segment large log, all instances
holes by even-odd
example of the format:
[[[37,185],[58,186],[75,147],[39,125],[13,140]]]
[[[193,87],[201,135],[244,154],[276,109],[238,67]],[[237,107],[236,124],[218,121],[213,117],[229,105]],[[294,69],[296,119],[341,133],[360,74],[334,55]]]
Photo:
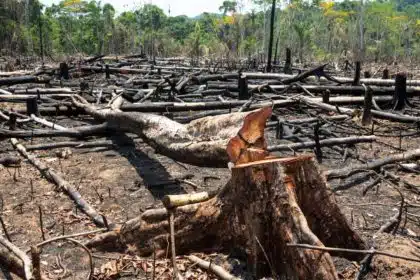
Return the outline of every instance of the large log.
[[[117,73],[120,74],[174,74],[175,72],[164,70],[145,70],[141,69],[125,68],[119,68],[109,67],[109,73],[113,74]],[[105,67],[89,66],[81,66],[80,68],[83,72],[104,73],[106,71]]]
[[[154,148],[157,152],[179,161],[200,166],[205,166],[226,167],[228,160],[226,152],[226,147],[228,142],[237,132],[242,125],[244,118],[250,113],[236,113],[202,118],[191,122],[185,125],[176,122],[166,117],[152,114],[132,112],[128,113],[117,110],[99,110],[94,107],[78,96],[72,98],[74,106],[85,110],[90,115],[96,118],[107,122],[109,127],[119,130],[129,131],[138,135],[147,143]]]
[[[410,150],[402,153],[390,155],[390,156],[379,159],[362,164],[326,171],[325,174],[329,179],[347,177],[360,172],[364,172],[368,170],[376,170],[385,165],[394,163],[399,162],[414,160],[420,158],[420,149],[413,149],[415,150]]]
[[[396,114],[383,111],[375,110],[371,110],[372,116],[377,118],[406,123],[416,123],[420,122],[420,117],[408,115],[400,114]],[[301,97],[300,100],[304,102],[308,105],[313,107],[317,107],[328,111],[335,112],[342,114],[353,115],[356,110],[348,108],[335,106],[317,101],[311,98]]]
[[[0,86],[4,86],[7,85],[7,86],[16,84],[33,83],[48,83],[50,80],[50,78],[43,77],[37,76],[19,76],[17,77],[12,77],[4,78],[0,78]]]
[[[277,80],[290,79],[296,77],[295,75],[275,73],[243,72],[250,80]],[[238,73],[228,73],[224,74],[202,75],[193,79],[198,83],[205,83],[209,81],[223,81],[235,79],[238,79],[239,75]],[[361,84],[369,85],[384,86],[394,86],[396,82],[392,79],[377,79],[373,78],[365,79],[361,78],[360,81]],[[333,76],[332,78],[337,81],[341,83],[351,84],[354,80],[353,78],[345,77]],[[414,87],[420,86],[420,80],[407,80],[407,86]],[[309,82],[316,82],[316,77],[308,77],[305,79]],[[320,81],[323,83],[330,82],[325,77],[321,77]]]
[[[24,95],[33,94],[67,94],[76,93],[69,88],[8,88],[8,92],[9,91],[14,94],[26,94]]]
[[[291,89],[289,85],[285,85],[277,84],[280,82],[269,82],[270,88],[277,91],[282,91],[289,88],[289,91],[301,91],[301,86],[313,93],[317,93],[321,94],[323,91],[329,90],[331,94],[344,95],[364,95],[365,91],[364,86],[354,86],[346,85],[348,86],[326,85],[308,85],[293,86]],[[211,82],[213,83],[208,83],[207,87],[208,89],[219,90],[223,89],[238,92],[239,90],[237,83],[229,83]],[[369,86],[375,95],[393,95],[395,92],[395,88],[391,86],[387,87]],[[407,87],[407,94],[413,96],[420,96],[420,87]],[[249,90],[257,89],[261,87],[261,85],[249,84]],[[264,90],[269,92],[269,89]]]

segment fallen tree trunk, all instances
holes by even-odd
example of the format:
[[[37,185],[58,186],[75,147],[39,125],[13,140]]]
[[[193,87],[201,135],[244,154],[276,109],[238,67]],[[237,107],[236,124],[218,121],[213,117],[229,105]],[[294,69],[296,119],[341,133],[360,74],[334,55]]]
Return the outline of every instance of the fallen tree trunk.
[[[67,94],[76,93],[69,88],[32,88],[28,89],[28,88],[23,89],[17,88],[10,88],[7,90],[14,94],[42,94]]]
[[[400,114],[395,114],[382,111],[375,110],[371,110],[372,116],[382,119],[407,123],[415,123],[420,122],[420,117],[413,116]],[[342,114],[353,115],[356,111],[353,109],[342,107],[334,106],[324,103],[315,101],[311,98],[304,97],[300,97],[300,100],[304,102],[308,105],[313,107],[317,107],[329,111],[336,112]]]
[[[339,178],[347,177],[359,172],[363,172],[367,170],[372,170],[377,169],[385,165],[398,162],[414,160],[420,158],[420,149],[414,149],[416,150],[411,150],[403,153],[391,155],[391,156],[362,164],[357,165],[344,168],[326,171],[325,174],[328,179]]]
[[[229,139],[235,135],[242,125],[244,118],[250,113],[235,113],[203,118],[193,121],[186,125],[181,124],[162,116],[143,113],[126,113],[119,110],[98,110],[78,96],[72,98],[74,105],[79,108],[84,109],[86,113],[96,118],[107,122],[108,126],[118,130],[128,131],[138,135],[158,152],[178,161],[199,166],[205,166],[226,167],[228,160],[226,149]]]
[[[243,72],[249,79],[256,80],[277,80],[290,79],[296,77],[295,75],[286,74],[278,73],[269,73],[247,72]],[[199,83],[204,83],[210,81],[224,80],[233,79],[238,79],[239,76],[238,73],[226,73],[228,74],[210,75],[204,75],[196,77],[195,81]],[[386,86],[394,86],[396,82],[392,79],[381,79],[369,78],[367,79],[360,79],[360,83],[367,85]],[[353,78],[334,76],[332,78],[337,81],[343,83],[353,83]],[[407,86],[411,86],[413,87],[420,86],[420,80],[407,80]],[[307,77],[306,80],[310,82],[316,82],[316,77]],[[321,83],[330,82],[325,77],[321,77]]]
[[[41,118],[38,117],[33,114],[29,117],[31,117],[31,121],[32,120],[47,127],[49,127],[56,130],[65,131],[69,131],[70,129],[54,123],[50,122],[45,119]]]
[[[109,148],[115,147],[114,143],[110,140],[106,140],[104,141],[82,142],[70,141],[60,142],[48,143],[29,145],[25,146],[27,151],[42,150],[54,149],[58,148],[71,147],[77,149],[89,148],[98,147],[111,147]]]
[[[54,183],[58,188],[60,190],[66,193],[87,216],[92,219],[95,224],[102,227],[106,227],[107,223],[105,223],[104,218],[82,197],[75,187],[65,180],[61,175],[50,168],[34,156],[28,153],[23,145],[19,143],[17,139],[12,138],[11,142],[15,149],[17,149],[21,155],[25,157],[31,164],[35,166],[46,179],[50,182]]]
[[[24,94],[22,95],[0,95],[0,102],[7,102],[14,103],[21,102],[25,102],[28,100],[36,98],[37,97],[33,96]],[[49,101],[51,97],[52,98],[67,98],[71,96],[72,95],[66,94],[48,94],[40,97],[39,100],[44,101]]]
[[[347,86],[325,85],[303,85],[298,86],[292,85],[291,89],[289,85],[277,84],[281,82],[268,82],[272,90],[281,91],[288,89],[291,91],[301,91],[301,86],[311,92],[320,94],[325,91],[329,90],[331,94],[344,95],[364,95],[365,91],[364,86]],[[217,83],[213,82],[208,84],[207,87],[208,89],[219,90],[223,89],[238,92],[239,90],[237,83]],[[394,87],[384,87],[370,86],[370,88],[375,95],[392,95],[396,92]],[[420,96],[420,87],[407,87],[407,94],[413,96]],[[251,90],[259,89],[262,85],[250,84],[247,86]],[[270,92],[270,89],[266,88],[263,92]]]
[[[188,103],[168,102],[156,102],[148,104],[149,103],[139,103],[123,105],[121,108],[122,111],[150,112],[169,112],[192,111],[210,110],[221,109],[229,109],[242,106],[249,101],[213,101],[211,102],[192,102]],[[269,106],[279,107],[283,107],[291,105],[297,102],[293,100],[276,100],[272,102],[264,102],[253,104],[249,107],[252,109],[256,109]]]
[[[20,130],[22,131],[14,130],[0,129],[0,137],[7,138],[15,138],[38,137],[69,137],[82,138],[95,135],[103,135],[108,132],[113,131],[107,124],[103,124],[99,125],[85,126],[62,130],[44,130],[40,129],[28,131],[26,130]]]
[[[48,83],[50,80],[50,78],[43,77],[39,76],[18,76],[16,77],[0,78],[0,86],[7,86],[16,84],[33,83]]]
[[[376,141],[376,136],[360,136],[356,137],[336,138],[332,138],[319,141],[320,147],[328,147],[338,145],[350,145],[360,143],[372,142]],[[312,148],[316,147],[316,141],[310,141],[309,142],[305,142],[289,144],[270,146],[266,149],[269,151],[286,151],[302,149],[307,148]]]
[[[174,74],[176,73],[172,71],[162,70],[146,70],[142,69],[124,68],[119,68],[110,67],[108,68],[109,73],[114,74],[116,73],[121,74],[166,74]],[[105,67],[89,66],[81,66],[80,69],[81,71],[89,73],[89,72],[98,73],[105,73],[106,69]]]

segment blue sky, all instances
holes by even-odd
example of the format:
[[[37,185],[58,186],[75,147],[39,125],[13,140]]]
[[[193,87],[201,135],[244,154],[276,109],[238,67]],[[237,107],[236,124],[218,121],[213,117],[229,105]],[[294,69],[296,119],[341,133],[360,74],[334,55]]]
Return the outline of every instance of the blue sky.
[[[120,13],[126,10],[131,10],[135,9],[143,4],[148,3],[152,3],[160,7],[168,14],[169,8],[171,11],[171,15],[174,16],[181,15],[185,15],[193,17],[198,15],[204,12],[218,12],[218,8],[223,2],[223,0],[102,0],[102,3],[108,3],[112,4],[119,14]],[[43,4],[47,5],[51,5],[53,3],[59,4],[60,0],[40,0]],[[251,6],[251,0],[242,0],[243,4],[249,9]]]

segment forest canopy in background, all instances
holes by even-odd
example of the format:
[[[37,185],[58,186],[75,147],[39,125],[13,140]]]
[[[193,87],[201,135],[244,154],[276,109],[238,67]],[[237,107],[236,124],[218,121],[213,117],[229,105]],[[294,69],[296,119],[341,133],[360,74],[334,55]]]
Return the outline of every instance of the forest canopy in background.
[[[244,7],[241,1],[224,1],[218,14],[204,13],[194,18],[183,16],[169,16],[160,8],[154,5],[146,4],[133,11],[126,11],[118,15],[111,4],[102,4],[98,1],[65,0],[56,5],[46,7],[40,4],[38,0],[1,0],[0,5],[0,49],[2,55],[41,55],[40,38],[42,38],[44,54],[52,56],[78,54],[123,54],[144,52],[149,55],[166,56],[179,56],[177,55],[215,57],[228,56],[247,57],[267,53],[271,7],[271,1],[254,1],[258,9],[244,14]],[[396,60],[415,61],[420,58],[420,2],[415,0],[342,1],[312,1],[292,0],[290,1],[277,1],[274,37],[275,58],[283,54],[286,47],[291,48],[296,58],[301,61],[344,59],[352,59],[359,48],[360,19],[363,24],[364,56],[366,60],[391,62]]]

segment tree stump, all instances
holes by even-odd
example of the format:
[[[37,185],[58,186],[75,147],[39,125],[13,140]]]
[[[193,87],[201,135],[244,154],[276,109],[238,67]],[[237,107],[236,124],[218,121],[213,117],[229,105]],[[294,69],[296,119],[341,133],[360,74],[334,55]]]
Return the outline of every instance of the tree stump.
[[[238,165],[232,169],[232,178],[219,195],[203,203],[180,207],[175,210],[175,234],[177,249],[179,254],[203,250],[213,250],[229,252],[236,248],[245,250],[251,267],[257,267],[257,277],[275,274],[288,279],[338,279],[330,254],[324,252],[298,249],[286,246],[289,244],[299,244],[323,245],[356,249],[364,249],[365,245],[361,238],[351,229],[334,200],[333,194],[328,190],[327,186],[311,156],[302,156],[295,158],[269,159]],[[135,244],[142,255],[150,254],[154,248],[165,250],[168,244],[169,225],[167,219],[167,212],[155,210],[127,223],[118,231],[121,244]],[[345,255],[351,259],[359,259],[354,255]],[[264,256],[262,247],[267,255],[268,259]]]
[[[284,71],[285,74],[292,74],[292,70],[291,57],[291,52],[290,48],[286,48],[286,59],[283,71]]]
[[[356,86],[360,84],[361,68],[361,63],[360,61],[356,61],[355,66],[355,73],[353,82],[353,86]]]
[[[59,66],[60,71],[59,74],[60,79],[63,79],[68,80],[69,78],[69,68],[67,64],[68,63],[62,62],[61,62]]]
[[[408,99],[407,94],[407,74],[403,72],[397,73],[395,79],[395,92],[393,100],[393,110],[395,110],[399,111],[403,109],[404,109]]]
[[[213,198],[204,202],[183,206],[168,210],[162,209],[147,211],[137,218],[126,222],[122,227],[98,237],[90,242],[89,247],[108,245],[135,245],[140,255],[148,255],[154,251],[165,252],[168,247],[169,233],[168,211],[175,212],[175,243],[179,254],[206,250],[228,252],[239,250],[246,252],[249,266],[257,277],[270,276],[280,279],[338,279],[334,264],[329,253],[313,250],[304,250],[288,246],[288,244],[305,244],[356,249],[366,249],[363,240],[351,229],[336,203],[334,197],[318,167],[311,155],[289,158],[275,158],[269,155],[266,149],[267,144],[264,138],[265,123],[271,114],[271,108],[264,108],[248,115],[237,135],[228,142],[227,151],[231,162],[235,164],[232,168],[232,177],[223,189]],[[343,256],[357,261],[361,256],[348,254]]]

